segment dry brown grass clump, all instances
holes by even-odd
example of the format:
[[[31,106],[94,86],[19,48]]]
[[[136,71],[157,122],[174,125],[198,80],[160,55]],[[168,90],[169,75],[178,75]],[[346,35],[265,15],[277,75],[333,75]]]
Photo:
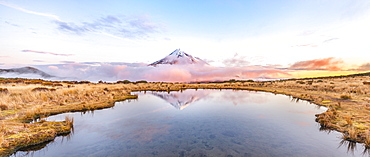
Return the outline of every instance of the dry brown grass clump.
[[[340,98],[346,100],[348,100],[352,98],[351,96],[347,95],[341,95]]]
[[[50,88],[41,87],[37,87],[31,90],[31,91],[35,92],[36,91],[56,91],[56,89]]]
[[[0,88],[0,93],[4,93],[7,94],[8,93],[8,89],[6,88]]]
[[[73,125],[73,119],[67,118],[62,122],[52,122],[42,121],[30,124],[24,123],[35,119],[65,112],[82,111],[101,109],[113,106],[115,101],[124,100],[130,98],[137,98],[137,96],[129,94],[131,88],[118,85],[96,84],[88,84],[84,83],[71,86],[64,85],[53,88],[42,87],[42,84],[35,84],[15,83],[17,84],[12,83],[0,84],[0,87],[8,89],[7,93],[0,93],[0,125],[0,156],[9,154],[23,147],[41,143],[53,139],[59,135],[69,133]]]
[[[3,123],[3,125],[0,129],[0,155],[4,155],[12,153],[16,150],[21,148],[38,144],[48,141],[53,140],[57,136],[71,133],[70,132],[73,127],[73,119],[67,119],[61,122],[52,122],[42,121],[35,123],[30,124],[26,123],[19,125],[15,123],[11,123],[9,124]]]
[[[364,142],[366,148],[370,149],[370,131],[367,131]]]

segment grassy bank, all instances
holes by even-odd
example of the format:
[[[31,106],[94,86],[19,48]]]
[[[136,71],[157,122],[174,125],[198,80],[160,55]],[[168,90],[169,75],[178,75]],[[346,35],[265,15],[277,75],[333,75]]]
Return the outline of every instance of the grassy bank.
[[[106,108],[114,106],[114,102],[128,99],[137,98],[137,96],[128,94],[131,92],[122,86],[102,84],[76,84],[60,83],[56,86],[49,84],[32,84],[20,82],[14,83],[6,83],[0,85],[0,110],[0,156],[7,156],[20,149],[52,140],[57,136],[62,135],[69,134],[73,127],[73,119],[66,118],[66,120],[61,122],[54,122],[42,121],[35,123],[26,123],[33,120],[65,112],[88,111]]]
[[[370,149],[370,82],[370,76],[368,75],[362,75],[319,78],[303,79],[278,81],[256,82],[251,83],[249,82],[224,83],[217,86],[221,87],[214,87],[218,85],[205,85],[206,87],[215,88],[221,88],[249,90],[263,91],[287,95],[298,100],[300,99],[308,101],[318,105],[326,106],[328,110],[321,114],[316,115],[316,120],[321,126],[321,130],[335,130],[343,133],[342,139],[347,141],[356,143],[357,142],[364,143],[366,149]]]
[[[370,148],[370,85],[366,82],[370,81],[369,75],[360,75],[356,76],[319,78],[293,80],[258,82],[247,81],[243,82],[203,83],[186,84],[176,83],[147,83],[143,82],[133,83],[127,82],[110,84],[104,83],[99,83],[95,84],[87,82],[54,82],[38,80],[10,80],[0,83],[0,121],[1,125],[0,136],[0,154],[6,156],[22,148],[52,140],[59,135],[68,134],[73,127],[73,120],[68,118],[62,122],[53,122],[41,121],[37,123],[25,123],[35,119],[66,112],[86,111],[112,107],[114,102],[137,97],[129,94],[133,91],[175,91],[189,89],[219,89],[252,90],[263,91],[287,95],[297,99],[306,100],[316,104],[328,107],[328,110],[324,113],[316,115],[316,120],[324,130],[336,130],[343,133],[343,139],[352,142],[360,142],[365,144],[365,147]]]

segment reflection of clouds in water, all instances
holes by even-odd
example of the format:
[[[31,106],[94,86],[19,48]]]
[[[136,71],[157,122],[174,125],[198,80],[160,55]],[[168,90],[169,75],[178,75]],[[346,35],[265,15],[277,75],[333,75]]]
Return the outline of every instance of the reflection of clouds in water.
[[[161,98],[169,103],[176,108],[180,110],[181,110],[193,103],[202,99],[204,100],[208,100],[225,101],[231,102],[235,106],[239,104],[256,103],[261,103],[266,102],[266,93],[258,93],[251,91],[243,90],[231,92],[224,92],[218,93],[213,91],[218,91],[216,90],[197,90],[189,89],[179,92],[177,91],[168,93],[166,92],[152,92],[151,94]],[[253,96],[249,96],[252,94],[253,92]],[[215,94],[210,94],[212,93],[217,93]]]
[[[153,137],[163,135],[169,134],[169,130],[171,127],[171,125],[160,123],[152,123],[144,121],[140,123],[139,122],[139,126],[137,123],[132,123],[124,125],[124,127],[130,127],[135,128],[131,130],[124,139],[127,140],[132,140],[140,142],[151,142],[153,138]]]
[[[261,119],[265,119],[268,118],[264,115],[260,115],[256,118]]]
[[[114,123],[110,123],[109,127],[98,129],[93,130],[101,133],[103,132],[105,136],[115,140],[125,141],[148,142],[149,142],[154,138],[152,137],[159,136],[169,134],[169,131],[168,131],[171,127],[171,125],[163,123],[157,122],[159,123],[152,122],[155,121],[165,121],[171,119],[171,117],[165,117],[162,119],[154,119],[150,120],[134,118],[130,118]]]
[[[242,90],[240,91],[228,92],[224,92],[220,94],[222,95],[217,96],[220,101],[224,101],[226,100],[230,102],[235,106],[239,104],[258,103],[262,103],[266,101],[265,97],[266,97],[265,93],[256,93],[252,91]],[[251,96],[251,93],[253,93],[253,96]]]
[[[140,141],[150,141],[153,136],[164,134],[167,134],[170,127],[171,126],[166,124],[160,123],[156,123],[152,121],[164,121],[169,120],[173,117],[167,116],[163,118],[159,117],[149,120],[141,118],[147,115],[167,110],[171,107],[169,106],[164,107],[155,109],[147,111],[141,112],[131,115],[122,115],[121,117],[117,117],[108,121],[101,122],[100,120],[95,122],[78,124],[78,129],[88,130],[96,133],[101,134],[111,139],[116,140],[120,140],[125,141],[129,140]],[[88,114],[83,116],[90,116]]]
[[[289,112],[293,113],[302,114],[309,115],[313,115],[317,114],[317,111],[312,110],[306,111],[294,111],[290,110]]]
[[[139,116],[145,115],[146,114],[159,112],[169,109],[169,108],[167,105],[166,107],[158,108],[160,109],[155,109],[150,111],[142,112],[136,114],[129,117],[127,118],[133,118]]]
[[[301,121],[298,121],[294,122],[294,123],[300,126],[305,127],[309,126],[312,124],[305,122]]]

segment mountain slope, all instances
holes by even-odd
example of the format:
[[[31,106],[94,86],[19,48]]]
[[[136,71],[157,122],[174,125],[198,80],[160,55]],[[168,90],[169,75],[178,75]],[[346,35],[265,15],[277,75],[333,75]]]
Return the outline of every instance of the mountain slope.
[[[148,65],[151,66],[156,66],[162,64],[168,64],[172,65],[177,64],[181,65],[194,64],[209,64],[197,57],[194,57],[188,54],[183,51],[179,50],[181,49],[177,49],[170,54],[164,58]]]
[[[13,76],[18,77],[18,75],[38,75],[44,78],[46,78],[55,77],[53,76],[48,74],[42,71],[32,67],[23,67],[21,68],[4,69],[0,69],[0,74],[5,75],[3,74],[8,75],[15,75]]]

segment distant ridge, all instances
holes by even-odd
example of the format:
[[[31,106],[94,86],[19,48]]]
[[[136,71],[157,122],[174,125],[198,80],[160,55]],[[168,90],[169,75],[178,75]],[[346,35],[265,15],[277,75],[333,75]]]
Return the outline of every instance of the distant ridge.
[[[181,65],[196,64],[209,64],[207,63],[201,59],[197,57],[193,57],[192,55],[188,54],[183,51],[179,50],[181,49],[176,49],[176,50],[169,54],[169,55],[162,59],[152,63],[147,66],[156,66],[162,64],[166,64],[173,65],[177,64]]]
[[[31,67],[23,67],[21,68],[4,69],[0,69],[0,74],[8,74],[12,73],[16,75],[28,74],[32,74],[39,75],[44,78],[48,78],[55,77],[42,71],[38,69]]]

